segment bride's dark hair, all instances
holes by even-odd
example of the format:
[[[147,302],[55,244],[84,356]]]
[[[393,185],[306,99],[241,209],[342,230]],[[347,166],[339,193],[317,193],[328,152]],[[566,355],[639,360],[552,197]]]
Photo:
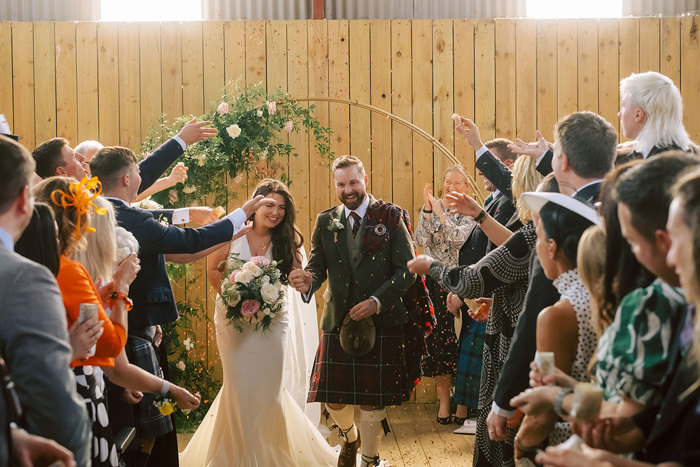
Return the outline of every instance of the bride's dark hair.
[[[266,196],[271,193],[275,193],[281,195],[285,201],[285,213],[281,222],[273,229],[271,238],[273,247],[272,251],[273,259],[282,263],[278,265],[282,275],[285,279],[291,271],[295,260],[295,254],[297,261],[301,262],[301,255],[299,251],[303,244],[303,236],[295,224],[295,219],[296,213],[294,201],[288,188],[283,182],[269,178],[265,178],[256,186],[253,196],[261,195]],[[254,213],[251,219],[254,220]]]

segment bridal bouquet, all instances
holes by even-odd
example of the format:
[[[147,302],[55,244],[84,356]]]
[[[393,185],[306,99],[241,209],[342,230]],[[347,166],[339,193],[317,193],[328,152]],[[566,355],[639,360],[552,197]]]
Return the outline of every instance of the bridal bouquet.
[[[226,316],[239,331],[243,330],[242,323],[247,323],[255,325],[255,329],[267,330],[275,316],[283,309],[284,291],[281,281],[281,274],[276,261],[270,262],[266,257],[256,256],[246,262],[237,258],[232,259],[233,268],[225,277],[222,283],[220,295],[223,302],[227,307]]]

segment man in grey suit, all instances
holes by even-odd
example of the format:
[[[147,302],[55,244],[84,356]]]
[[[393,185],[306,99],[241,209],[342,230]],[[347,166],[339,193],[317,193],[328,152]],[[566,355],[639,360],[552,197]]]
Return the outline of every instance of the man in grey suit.
[[[15,384],[17,394],[24,412],[27,432],[53,440],[72,451],[78,466],[90,465],[90,427],[84,403],[77,394],[75,380],[69,366],[71,359],[71,349],[69,345],[65,310],[57,283],[48,269],[14,253],[14,241],[19,237],[31,218],[34,202],[31,190],[31,177],[35,167],[33,159],[25,148],[8,138],[0,136],[0,323],[0,349]],[[9,455],[6,416],[3,412],[0,430],[0,457]]]

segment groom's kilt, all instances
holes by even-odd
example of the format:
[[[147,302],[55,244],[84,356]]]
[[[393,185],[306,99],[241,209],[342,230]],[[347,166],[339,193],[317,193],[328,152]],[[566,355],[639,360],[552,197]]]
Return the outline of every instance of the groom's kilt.
[[[316,355],[310,382],[308,402],[317,402],[359,405],[384,406],[399,405],[410,398],[413,386],[407,384],[403,326],[397,327],[376,327],[376,341],[372,351],[362,357],[351,357],[341,347],[339,337],[339,326],[331,332],[323,332]]]

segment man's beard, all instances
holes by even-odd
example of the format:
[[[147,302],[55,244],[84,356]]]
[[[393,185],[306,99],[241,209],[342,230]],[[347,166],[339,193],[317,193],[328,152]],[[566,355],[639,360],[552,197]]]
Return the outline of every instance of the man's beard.
[[[349,195],[356,197],[350,201],[346,201],[346,195],[341,196],[341,202],[350,210],[354,210],[358,208],[362,203],[365,199],[366,193],[353,192]]]

